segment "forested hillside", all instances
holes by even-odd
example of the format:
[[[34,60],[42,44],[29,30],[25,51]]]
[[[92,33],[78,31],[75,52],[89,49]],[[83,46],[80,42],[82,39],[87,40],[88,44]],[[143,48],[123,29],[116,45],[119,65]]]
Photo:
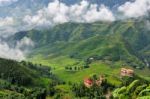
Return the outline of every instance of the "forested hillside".
[[[60,57],[61,55],[74,58],[79,58],[84,59],[93,56],[97,56],[102,59],[108,58],[107,59],[115,61],[122,60],[129,64],[130,65],[138,68],[142,68],[147,64],[148,66],[150,61],[149,56],[149,54],[150,32],[146,24],[147,21],[143,20],[127,20],[125,21],[118,21],[110,23],[111,22],[107,22],[85,23],[69,23],[61,24],[49,29],[45,30],[34,30],[21,32],[16,34],[12,39],[12,41],[21,39],[22,38],[26,36],[32,39],[35,43],[35,48],[33,52],[34,53],[31,53],[30,57],[35,57],[39,54],[40,54],[51,59],[56,58],[59,53]],[[49,56],[54,56],[52,57]]]
[[[150,99],[150,0],[0,0],[0,99]]]
[[[44,99],[46,96],[47,89],[49,85],[52,81],[59,82],[57,83],[62,82],[58,80],[57,77],[50,72],[51,70],[51,68],[49,67],[36,64],[32,64],[31,62],[24,62],[26,61],[18,62],[13,60],[1,59],[0,60],[0,98],[3,99],[25,99],[40,98]]]
[[[68,23],[60,24],[50,28],[42,30],[35,30],[25,31],[19,32],[7,39],[11,45],[15,45],[19,41],[25,37],[29,38],[33,41],[35,45],[33,49],[31,49],[29,54],[27,54],[27,60],[31,61],[28,63],[20,62],[21,66],[18,68],[24,68],[21,71],[25,76],[27,72],[27,75],[25,79],[30,79],[31,83],[37,81],[35,78],[40,76],[38,71],[36,71],[36,68],[28,65],[31,62],[41,64],[40,69],[45,65],[52,67],[50,70],[44,69],[44,71],[47,70],[46,74],[41,71],[41,74],[49,75],[50,79],[53,79],[48,86],[48,90],[45,90],[48,92],[47,97],[57,99],[74,98],[78,97],[79,98],[96,98],[115,97],[113,98],[128,99],[130,96],[133,99],[137,98],[141,99],[149,96],[149,85],[150,75],[149,71],[150,57],[150,31],[148,27],[147,20],[143,19],[139,20],[131,19],[129,20],[110,22],[81,23]],[[94,84],[92,88],[87,88],[84,83],[84,78],[91,77],[89,81],[92,83],[92,81],[97,80],[95,76],[104,75],[105,79],[106,79],[102,86],[98,86]],[[126,68],[130,70],[135,75],[127,77],[122,77],[120,73],[121,68]],[[28,67],[22,67],[23,64]],[[50,71],[50,74],[47,73]],[[16,70],[19,71],[20,69]]]

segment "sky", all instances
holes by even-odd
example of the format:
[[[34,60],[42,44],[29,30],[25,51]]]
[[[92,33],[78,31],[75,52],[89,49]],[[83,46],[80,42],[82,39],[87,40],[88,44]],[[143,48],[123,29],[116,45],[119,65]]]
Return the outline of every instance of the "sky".
[[[88,23],[99,21],[107,21],[112,22],[120,19],[137,18],[148,16],[148,15],[150,11],[150,0],[98,0],[0,0],[0,38],[3,37],[3,38],[14,35],[16,33],[20,31],[24,31],[27,30],[40,28],[40,29],[44,27],[52,27],[58,24],[67,22],[71,22]],[[32,41],[28,38],[23,38],[23,40],[19,41],[18,42],[16,46],[12,48],[7,43],[7,42],[0,39],[0,57],[9,58],[18,60],[23,59],[25,59],[24,51],[21,50],[21,46],[27,45],[32,46],[34,45]]]
[[[29,30],[37,27],[54,26],[54,25],[66,22],[89,22],[87,23],[98,21],[114,21],[119,19],[120,18],[137,18],[142,17],[148,15],[150,8],[150,0],[118,0],[114,1],[110,0],[0,0],[0,35],[5,36],[24,30]]]

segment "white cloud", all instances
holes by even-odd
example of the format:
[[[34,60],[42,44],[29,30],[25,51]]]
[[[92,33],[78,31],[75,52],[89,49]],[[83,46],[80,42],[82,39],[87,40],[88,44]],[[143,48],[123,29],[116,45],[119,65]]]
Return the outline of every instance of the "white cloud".
[[[16,24],[17,26],[16,20],[12,17],[3,17],[5,18],[0,17],[0,37],[3,37],[1,36],[5,37],[9,35],[10,35],[14,34],[17,30]]]
[[[92,6],[90,10],[91,11],[89,11],[85,14],[85,18],[87,22],[93,22],[101,20],[102,21],[114,21],[115,19],[111,11],[103,5],[100,7],[99,8],[99,13],[96,9],[96,6]]]
[[[0,27],[10,26],[14,24],[14,19],[11,17],[6,17],[4,18],[0,18]]]
[[[8,43],[1,40],[0,41],[0,57],[3,58],[11,59],[21,61],[19,60],[24,60],[25,58],[25,54],[29,51],[28,48],[30,48],[34,46],[34,43],[29,38],[25,37],[21,40],[16,43],[15,47],[10,47]]]
[[[0,0],[0,6],[3,6],[8,5],[14,2],[19,1],[17,0]]]
[[[48,6],[41,9],[34,13],[35,15],[32,15],[33,13],[29,8],[27,12],[22,12],[25,14],[20,14],[21,12],[19,11],[15,13],[14,13],[13,17],[8,17],[0,18],[0,37],[5,36],[11,35],[18,31],[27,30],[29,30],[35,27],[47,26],[51,26],[62,23],[69,22],[83,22],[87,23],[99,21],[113,21],[117,20],[113,13],[109,8],[104,5],[102,5],[92,4],[85,0],[82,0],[80,3],[71,5],[66,5],[65,3],[59,2],[57,1],[59,0],[53,0],[55,1],[49,3]],[[20,60],[25,59],[25,55],[28,51],[28,50],[34,46],[34,43],[29,38],[25,37],[20,41],[18,41],[16,45],[13,48],[9,46],[6,42],[0,40],[0,57],[13,59],[18,60]],[[130,18],[136,18],[141,17],[147,15],[150,10],[150,0],[136,0],[133,2],[127,2],[119,7],[117,11],[121,12],[122,13],[121,17]],[[0,0],[0,6],[1,6],[8,4],[12,4],[10,3],[15,2],[18,0]],[[148,27],[150,23],[148,21],[147,26]],[[16,9],[21,9],[18,7],[16,7]],[[28,14],[30,15],[25,15]]]
[[[0,57],[4,58],[17,60],[21,60],[25,59],[25,57],[23,53],[20,49],[14,48],[12,48],[5,42],[0,41]]]
[[[7,27],[0,28],[0,37],[7,37],[16,33],[17,31],[17,29],[13,27],[9,27],[5,26]]]
[[[33,47],[34,46],[34,42],[30,39],[28,37],[24,37],[24,38],[17,42],[16,47],[16,48],[21,49],[22,47],[25,51],[28,47]]]
[[[136,18],[141,17],[147,15],[150,10],[150,0],[136,0],[133,2],[127,2],[119,7],[118,10],[118,11],[122,12],[125,17],[132,18]]]
[[[32,26],[50,25],[53,25],[66,22],[71,22],[69,21],[76,22],[87,22],[104,21],[114,21],[115,19],[112,12],[105,6],[103,5],[99,6],[96,4],[91,4],[87,1],[84,0],[82,1],[78,4],[70,5],[70,6],[58,1],[59,0],[55,0],[55,1],[49,3],[48,6],[38,11],[37,14],[32,16],[28,15],[24,17],[23,21],[29,25]]]

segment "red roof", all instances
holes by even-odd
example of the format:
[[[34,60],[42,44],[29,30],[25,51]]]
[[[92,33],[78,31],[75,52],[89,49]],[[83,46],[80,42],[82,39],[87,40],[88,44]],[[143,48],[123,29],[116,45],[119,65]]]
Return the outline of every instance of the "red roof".
[[[93,81],[90,79],[86,79],[85,78],[84,83],[93,84]]]

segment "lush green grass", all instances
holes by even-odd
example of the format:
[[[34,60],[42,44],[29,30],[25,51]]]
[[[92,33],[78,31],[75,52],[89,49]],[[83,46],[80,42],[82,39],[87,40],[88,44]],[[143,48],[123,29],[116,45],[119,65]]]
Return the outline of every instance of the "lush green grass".
[[[127,21],[106,22],[84,23],[68,23],[57,25],[50,29],[44,30],[36,30],[26,31],[23,33],[17,33],[10,39],[14,42],[21,39],[26,36],[34,41],[36,47],[32,51],[28,57],[28,60],[32,62],[52,67],[52,72],[56,75],[62,80],[66,82],[70,82],[74,83],[83,82],[83,78],[89,77],[95,74],[98,75],[105,75],[108,82],[116,86],[118,86],[121,84],[119,72],[123,64],[128,64],[124,67],[130,68],[134,66],[143,68],[145,65],[140,56],[145,57],[145,59],[149,61],[149,53],[150,35],[149,31],[144,27],[145,23],[145,20],[131,20]],[[98,56],[100,61],[94,61],[91,65],[90,63],[90,68],[85,69],[78,71],[66,71],[65,68],[67,66],[84,66],[84,61],[89,58],[94,56]],[[148,69],[139,70],[131,68],[135,70],[135,73],[147,79],[150,79],[150,74]],[[59,85],[55,87],[55,88],[64,92],[69,95],[68,91],[70,91],[70,87],[67,83],[66,85]],[[45,85],[52,81],[45,78],[41,78],[37,79],[36,78],[36,82],[41,81]],[[23,68],[23,70],[28,77],[31,71],[31,75],[35,70],[30,71],[27,69]]]
[[[54,71],[56,75],[57,75],[62,79],[69,82],[69,81],[74,82],[82,82],[84,78],[89,77],[95,74],[100,75],[102,74],[107,75],[106,78],[108,77],[109,78],[111,76],[115,78],[119,73],[119,69],[114,69],[110,67],[111,66],[105,64],[101,62],[96,62],[92,64],[89,66],[91,67],[80,71],[74,72],[70,71],[66,71],[62,69],[63,70],[58,70]],[[114,85],[116,82],[116,84],[120,83],[118,81],[114,79]],[[115,76],[112,76],[113,75]]]
[[[58,85],[54,88],[57,90],[61,90],[61,91],[66,93],[70,92],[71,89],[69,85],[65,84],[67,85]]]
[[[122,83],[121,82],[119,79],[120,68],[122,68],[122,64],[124,64],[124,62],[120,61],[112,63],[111,61],[94,61],[91,65],[90,63],[90,68],[84,69],[85,70],[75,71],[67,71],[65,70],[65,66],[71,66],[80,60],[68,58],[69,57],[65,56],[57,57],[53,59],[43,59],[43,58],[41,55],[39,58],[39,56],[31,60],[36,63],[41,63],[45,65],[51,66],[55,69],[53,69],[54,74],[55,74],[61,79],[67,82],[82,82],[84,78],[91,76],[94,74],[100,75],[101,74],[105,74],[108,81],[109,82],[114,85],[118,86]],[[149,71],[148,69],[140,70],[132,68],[129,66],[125,66],[123,67],[134,69],[136,74],[141,75],[142,75],[146,78],[149,79]],[[81,62],[82,64],[84,63],[82,62]],[[80,66],[82,66],[81,63]]]
[[[50,66],[53,68],[53,72],[61,79],[68,82],[81,82],[86,77],[90,76],[94,74],[105,74],[109,82],[116,85],[120,84],[118,77],[119,71],[123,64],[127,64],[126,68],[130,68],[130,66],[144,67],[145,66],[143,62],[138,56],[145,56],[142,52],[149,52],[149,44],[150,40],[149,37],[149,33],[144,27],[144,21],[134,20],[129,20],[124,22],[120,21],[111,23],[107,23],[99,22],[87,24],[75,23],[67,23],[58,25],[53,28],[49,30],[39,31],[27,31],[26,36],[32,39],[37,45],[36,47],[30,55],[28,60],[36,63],[40,63],[44,65]],[[96,55],[102,58],[102,60],[105,60],[105,63],[100,61],[94,62],[90,65],[90,68],[79,71],[66,71],[65,68],[67,66],[74,66],[74,64],[78,63],[78,66],[83,66],[84,60],[95,55]],[[149,79],[149,69],[139,70],[135,69],[135,71],[138,75],[142,75],[148,79]],[[20,37],[22,34],[15,34]],[[70,58],[71,54],[75,57]]]
[[[9,93],[4,92],[4,90],[0,90],[0,97],[1,97],[8,94]]]
[[[113,84],[118,85],[121,83],[118,79],[119,76],[118,75],[120,71],[120,67],[119,67],[121,63],[116,64],[115,63],[116,67],[109,65],[107,65],[107,64],[100,61],[92,62],[94,63],[90,64],[90,68],[84,69],[85,70],[73,71],[67,71],[65,70],[65,66],[71,66],[75,63],[79,61],[78,60],[74,60],[66,57],[65,56],[57,58],[51,60],[49,59],[43,60],[43,59],[40,55],[40,57],[33,59],[33,62],[38,63],[42,63],[42,64],[51,66],[56,69],[53,69],[54,74],[55,74],[61,79],[67,82],[82,82],[85,77],[89,77],[93,75],[93,74],[97,74],[98,75],[103,74],[107,76],[105,77],[109,79],[108,81]],[[79,65],[82,66],[84,65]]]
[[[69,60],[71,59],[67,57],[76,52],[76,58],[80,58],[83,59],[93,55],[98,55],[104,58],[109,56],[109,58],[113,60],[117,60],[121,56],[123,60],[125,60],[137,65],[143,67],[143,62],[137,57],[140,56],[145,56],[149,54],[144,55],[144,53],[148,53],[149,49],[149,44],[150,40],[149,38],[150,34],[148,30],[144,27],[145,23],[144,24],[145,20],[127,20],[125,21],[118,21],[110,23],[111,22],[106,22],[84,23],[67,23],[58,25],[50,29],[44,30],[37,30],[25,31],[25,33],[17,33],[10,39],[12,40],[16,40],[21,39],[25,36],[26,36],[32,39],[35,43],[36,47],[29,56],[31,59],[32,57],[34,61],[41,61],[42,64],[55,65],[61,67],[60,65],[64,65],[72,63],[73,60]],[[137,55],[137,53],[139,54],[141,55]],[[147,60],[149,60],[148,58],[147,56]]]
[[[23,95],[14,91],[6,90],[0,90],[0,98],[5,99],[7,98],[3,98],[1,97],[8,96],[11,94],[21,95]]]
[[[74,64],[79,63],[79,65],[83,64],[83,61],[81,61],[77,59],[72,59],[66,56],[61,56],[53,58],[52,59],[49,54],[49,57],[45,58],[44,57],[43,55],[38,55],[34,57],[29,59],[29,61],[32,61],[34,63],[39,63],[44,65],[51,66],[51,67],[57,69],[55,70],[60,69],[64,69],[65,66],[72,66]]]

